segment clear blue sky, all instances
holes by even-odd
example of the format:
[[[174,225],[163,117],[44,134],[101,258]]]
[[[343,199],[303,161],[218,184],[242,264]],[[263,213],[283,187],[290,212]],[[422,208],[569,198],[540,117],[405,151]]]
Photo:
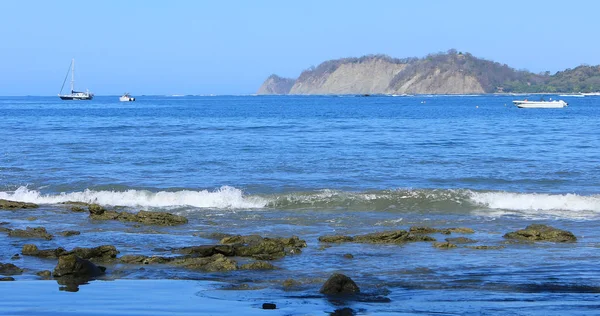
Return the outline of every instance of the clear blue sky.
[[[254,93],[266,77],[273,73],[296,78],[304,69],[329,59],[361,56],[367,54],[385,54],[395,57],[420,57],[452,48],[514,67],[538,72],[548,70],[553,72],[583,64],[600,64],[600,44],[598,40],[600,1],[459,1],[355,1],[349,0],[255,1],[168,1],[134,0],[61,1],[2,0],[0,8],[0,95],[55,95],[59,90],[71,59],[76,58],[76,88],[88,88],[96,94],[119,94],[127,90],[134,95],[149,94],[245,94]]]

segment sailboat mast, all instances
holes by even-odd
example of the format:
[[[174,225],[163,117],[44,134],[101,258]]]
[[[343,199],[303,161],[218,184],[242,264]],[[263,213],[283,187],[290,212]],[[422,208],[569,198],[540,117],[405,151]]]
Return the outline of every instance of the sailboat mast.
[[[72,73],[71,84],[71,93],[73,93],[74,89],[74,66],[75,68],[74,63],[74,57],[72,60],[71,75]]]

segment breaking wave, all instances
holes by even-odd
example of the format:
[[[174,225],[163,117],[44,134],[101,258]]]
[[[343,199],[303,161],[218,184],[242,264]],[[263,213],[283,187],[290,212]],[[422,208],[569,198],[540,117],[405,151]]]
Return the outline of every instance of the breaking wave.
[[[339,209],[360,211],[423,212],[475,213],[484,216],[493,216],[516,215],[530,217],[554,217],[586,219],[600,217],[600,195],[555,194],[502,192],[496,191],[484,192],[465,189],[406,189],[354,192],[327,189],[316,191],[263,195],[247,195],[241,190],[227,185],[213,191],[203,190],[198,191],[188,190],[154,192],[134,189],[118,191],[98,190],[53,194],[43,194],[36,190],[31,190],[26,187],[21,187],[14,191],[0,193],[0,199],[4,199],[41,204],[54,204],[71,201],[133,207],[174,207],[185,206],[201,208],[244,209],[257,209],[264,208],[290,210],[300,209],[317,210],[335,210]]]

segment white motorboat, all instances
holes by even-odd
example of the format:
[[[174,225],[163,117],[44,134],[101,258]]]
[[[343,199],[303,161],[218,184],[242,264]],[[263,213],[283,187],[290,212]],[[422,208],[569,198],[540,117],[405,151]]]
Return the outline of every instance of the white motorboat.
[[[568,103],[562,100],[544,101],[543,100],[539,101],[529,101],[526,99],[524,100],[517,100],[513,101],[514,105],[520,108],[562,108],[568,106]]]
[[[128,93],[124,93],[119,99],[120,102],[128,102],[135,101],[135,98],[130,96],[130,94]]]
[[[67,73],[67,77],[66,75],[61,88],[61,92],[57,95],[63,100],[92,100],[94,95],[94,94],[90,92],[87,90],[84,92],[75,91],[74,88],[74,81],[75,83],[74,76],[74,59],[72,59],[72,61],[69,71],[70,69],[71,75],[71,89],[69,94],[61,94],[65,84],[68,77],[68,71]]]

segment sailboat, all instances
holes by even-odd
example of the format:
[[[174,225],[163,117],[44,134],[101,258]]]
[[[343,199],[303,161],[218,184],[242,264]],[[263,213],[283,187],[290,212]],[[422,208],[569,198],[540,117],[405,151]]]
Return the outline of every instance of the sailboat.
[[[73,58],[69,69],[71,73],[71,87],[70,94],[61,94],[63,90],[68,76],[68,71],[63,82],[60,93],[57,95],[63,100],[92,100],[94,95],[92,92],[91,94],[86,88],[86,92],[79,92],[74,90],[74,74],[75,62]]]

